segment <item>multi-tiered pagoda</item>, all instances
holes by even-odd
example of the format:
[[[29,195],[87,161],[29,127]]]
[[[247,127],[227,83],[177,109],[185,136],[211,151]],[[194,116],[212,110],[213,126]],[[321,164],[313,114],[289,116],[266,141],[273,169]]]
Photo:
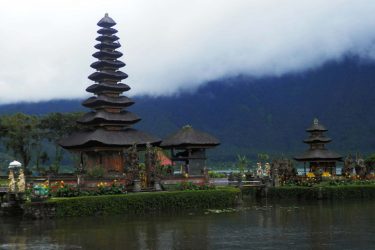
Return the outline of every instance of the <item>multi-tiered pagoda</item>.
[[[98,22],[98,26],[102,28],[98,29],[99,36],[95,39],[100,42],[94,46],[99,50],[92,55],[99,60],[90,65],[97,71],[87,77],[95,83],[88,87],[86,91],[95,95],[82,102],[82,105],[93,110],[87,113],[77,121],[85,127],[85,130],[79,131],[60,141],[60,145],[64,148],[72,151],[80,153],[81,161],[82,165],[87,169],[100,166],[109,171],[123,172],[126,161],[125,150],[135,144],[138,146],[145,146],[147,143],[154,144],[161,142],[158,138],[132,128],[131,126],[141,120],[138,116],[124,109],[135,103],[131,99],[121,94],[131,88],[127,85],[120,82],[129,76],[120,70],[126,64],[119,60],[123,53],[115,50],[121,47],[118,36],[116,36],[117,30],[112,27],[117,23],[105,13],[105,17]]]
[[[324,171],[325,172],[329,172],[335,176],[336,162],[342,160],[342,156],[334,152],[328,150],[325,145],[333,140],[328,137],[326,137],[324,133],[328,131],[323,125],[319,123],[318,119],[314,119],[312,126],[305,130],[311,134],[303,143],[309,144],[310,148],[302,154],[294,157],[295,160],[306,163],[307,162],[309,163],[310,171],[315,173]]]

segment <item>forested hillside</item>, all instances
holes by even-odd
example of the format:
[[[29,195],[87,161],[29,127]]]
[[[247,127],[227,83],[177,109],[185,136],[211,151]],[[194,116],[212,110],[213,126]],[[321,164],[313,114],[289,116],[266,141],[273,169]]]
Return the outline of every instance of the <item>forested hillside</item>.
[[[143,118],[137,127],[163,137],[186,124],[190,124],[194,127],[208,132],[220,138],[222,145],[211,152],[212,157],[221,161],[228,161],[233,160],[237,154],[246,155],[252,158],[259,152],[266,152],[272,155],[292,155],[302,151],[307,147],[301,141],[308,135],[304,131],[316,116],[329,129],[328,134],[334,140],[328,147],[343,154],[360,151],[366,154],[375,151],[375,64],[371,62],[365,62],[351,58],[341,62],[331,62],[317,69],[301,73],[269,78],[256,79],[246,76],[239,76],[207,83],[195,91],[188,93],[183,93],[170,97],[157,97],[141,96],[133,97],[137,103],[130,109]],[[0,113],[25,112],[31,114],[42,114],[50,112],[68,112],[85,110],[80,104],[80,100],[55,100],[50,102],[32,103],[24,103],[0,106]]]

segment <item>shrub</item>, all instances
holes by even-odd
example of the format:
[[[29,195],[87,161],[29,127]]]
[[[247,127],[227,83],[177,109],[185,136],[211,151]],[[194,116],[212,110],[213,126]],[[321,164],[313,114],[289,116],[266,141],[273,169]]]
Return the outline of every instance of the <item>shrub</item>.
[[[213,171],[208,171],[208,174],[210,178],[225,178],[227,177],[225,173],[220,173]]]
[[[56,215],[60,217],[71,216],[84,216],[100,214],[138,213],[144,213],[152,211],[166,211],[186,209],[211,208],[223,208],[235,205],[239,196],[240,190],[233,188],[228,188],[217,190],[203,190],[166,192],[144,193],[137,193],[118,195],[113,195],[91,196],[67,198],[55,198],[47,201],[48,205],[52,205],[55,207]],[[32,206],[32,203],[27,205]]]

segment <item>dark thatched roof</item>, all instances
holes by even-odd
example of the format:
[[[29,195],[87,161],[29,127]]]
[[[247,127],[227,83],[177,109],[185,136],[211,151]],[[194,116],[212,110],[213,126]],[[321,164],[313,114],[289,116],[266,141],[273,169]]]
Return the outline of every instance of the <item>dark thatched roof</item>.
[[[295,157],[294,158],[295,160],[300,161],[338,161],[342,160],[342,156],[334,152],[330,151],[326,149],[309,149],[302,154]]]
[[[96,112],[94,111],[87,113],[79,119],[78,118],[77,123],[86,124],[111,123],[111,124],[115,123],[127,125],[125,124],[133,124],[141,120],[137,115],[131,112],[127,111],[122,111],[119,113],[112,113],[101,110]]]
[[[106,96],[97,96],[99,97],[94,96],[89,98],[82,103],[83,106],[91,108],[92,107],[108,106],[115,107],[126,107],[131,105],[135,103],[129,98],[125,96],[114,97]]]
[[[324,136],[313,136],[315,137],[310,137],[304,140],[305,143],[327,143],[331,141],[332,141],[332,139],[328,137]]]
[[[105,41],[113,41],[111,42],[115,41],[120,40],[118,39],[120,38],[115,35],[102,35],[98,36],[95,40],[102,42]]]
[[[104,83],[97,84],[93,84],[89,86],[86,90],[88,92],[94,93],[98,93],[102,91],[109,91],[120,92],[124,92],[130,90],[130,87],[126,84],[120,83],[116,84],[106,83],[102,82]]]
[[[143,132],[130,128],[119,131],[111,131],[103,129],[97,129],[93,131],[85,131],[77,132],[59,141],[59,143],[63,148],[68,149],[78,149],[88,147],[93,147],[98,146],[103,147],[129,147],[135,144],[140,145],[146,145],[147,143],[154,144],[158,144],[161,140],[158,138]]]
[[[205,147],[211,147],[216,146],[220,144],[219,140],[213,136],[207,133],[194,129],[190,126],[184,126],[184,127],[175,133],[163,140],[160,146],[165,148],[172,147],[198,146]]]
[[[98,82],[103,81],[107,79],[111,79],[115,80],[120,81],[127,78],[128,76],[127,74],[121,71],[109,72],[102,71],[98,71],[89,75],[88,77],[90,80]]]
[[[116,23],[111,17],[109,17],[107,13],[106,13],[104,17],[96,24],[99,26],[105,28],[109,28],[117,24]]]
[[[102,28],[98,30],[97,33],[100,34],[105,35],[109,35],[114,34],[118,32],[116,29],[112,28]]]
[[[101,61],[97,61],[91,64],[90,66],[95,69],[101,69],[105,67],[113,68],[117,69],[125,66],[125,63],[119,60],[99,60]]]

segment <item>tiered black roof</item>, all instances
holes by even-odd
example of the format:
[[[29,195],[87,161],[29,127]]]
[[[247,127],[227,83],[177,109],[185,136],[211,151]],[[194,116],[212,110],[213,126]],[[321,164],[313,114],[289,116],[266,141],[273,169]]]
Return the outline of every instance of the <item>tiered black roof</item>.
[[[342,159],[342,156],[325,148],[325,144],[331,142],[331,138],[324,136],[324,132],[328,131],[323,125],[319,124],[318,119],[314,119],[313,124],[305,131],[311,133],[309,137],[303,141],[304,143],[309,144],[310,148],[302,154],[293,158],[296,160],[299,161],[337,161]]]
[[[99,36],[95,39],[100,42],[94,46],[98,51],[92,55],[99,60],[90,65],[97,71],[87,77],[96,82],[85,90],[96,95],[89,98],[81,104],[93,110],[80,118],[77,122],[85,126],[88,129],[76,133],[67,138],[61,140],[60,144],[65,148],[70,149],[97,146],[130,146],[134,144],[143,145],[147,143],[155,144],[161,141],[157,138],[129,127],[133,124],[141,120],[138,116],[123,109],[135,103],[129,98],[121,94],[124,92],[130,90],[129,86],[119,82],[127,78],[127,74],[119,70],[126,65],[121,61],[117,59],[124,54],[115,50],[122,46],[116,41],[120,38],[116,37],[117,30],[111,27],[116,24],[113,19],[106,14],[98,23],[101,28],[98,30]]]
[[[187,125],[175,133],[163,140],[160,146],[166,148],[192,147],[207,148],[216,146],[220,144],[220,141],[215,137],[207,133],[194,129],[189,125]]]

